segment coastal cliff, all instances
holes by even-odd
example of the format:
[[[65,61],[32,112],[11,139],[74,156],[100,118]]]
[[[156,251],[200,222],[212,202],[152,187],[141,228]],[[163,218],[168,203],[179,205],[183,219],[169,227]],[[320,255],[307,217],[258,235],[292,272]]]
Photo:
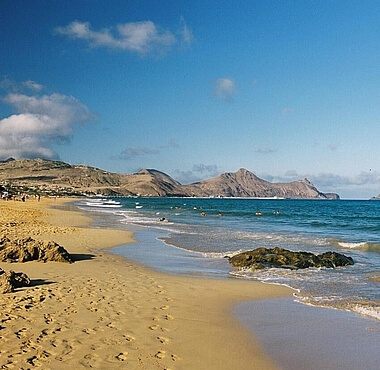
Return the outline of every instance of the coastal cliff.
[[[245,169],[241,169],[236,172],[224,173],[214,178],[187,185],[183,185],[166,174],[160,171],[152,169],[143,169],[133,174],[119,174],[84,165],[71,165],[63,162],[38,159],[28,159],[16,160],[10,159],[0,163],[0,184],[5,189],[11,185],[20,189],[31,189],[36,193],[72,195],[90,195],[94,194],[116,196],[170,196],[193,197],[248,197],[271,198],[316,199],[339,199],[339,195],[332,193],[324,193],[320,191],[307,179],[299,180],[288,183],[272,183],[259,178],[253,173]]]

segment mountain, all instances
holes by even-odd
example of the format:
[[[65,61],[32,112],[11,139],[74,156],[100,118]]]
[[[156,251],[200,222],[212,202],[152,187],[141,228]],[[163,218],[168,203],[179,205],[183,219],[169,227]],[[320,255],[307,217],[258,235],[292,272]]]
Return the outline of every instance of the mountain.
[[[134,196],[145,196],[222,197],[269,197],[292,198],[339,199],[338,194],[324,194],[306,179],[287,183],[271,183],[261,179],[246,169],[241,169],[234,173],[225,173],[214,178],[188,185],[183,185],[166,174],[153,169],[143,169],[134,174],[121,174],[109,172],[93,167],[82,165],[71,165],[63,162],[38,159],[29,159],[15,160],[0,161],[0,183],[4,186],[8,184],[33,190],[40,193],[81,194],[92,194]]]
[[[122,187],[127,190],[132,194],[144,195],[163,196],[186,196],[186,194],[181,191],[182,186],[179,182],[173,179],[165,173],[152,169],[143,169],[138,172],[134,174],[130,175],[126,175]]]
[[[217,177],[199,182],[194,184],[184,186],[188,194],[195,196],[211,196],[234,197],[257,197],[302,198],[312,198],[323,199],[338,198],[337,195],[325,194],[316,189],[314,185],[307,179],[295,181],[290,183],[271,183],[261,179],[251,172],[245,169],[240,169],[234,173],[225,173]]]
[[[135,174],[120,174],[109,172],[96,168],[84,165],[71,165],[63,162],[38,159],[21,159],[23,160],[8,161],[0,162],[0,182],[9,182],[13,185],[20,186],[47,188],[51,191],[63,191],[75,193],[81,193],[111,195],[146,195],[157,196],[182,195],[175,190],[181,186],[179,183],[160,171],[152,170],[142,170]]]

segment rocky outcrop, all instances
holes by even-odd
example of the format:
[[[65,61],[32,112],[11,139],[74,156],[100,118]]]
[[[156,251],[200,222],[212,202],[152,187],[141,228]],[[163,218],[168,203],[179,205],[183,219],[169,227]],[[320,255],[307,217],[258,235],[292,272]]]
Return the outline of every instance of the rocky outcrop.
[[[5,236],[0,238],[0,261],[5,262],[16,262],[39,261],[46,262],[51,261],[72,263],[73,261],[69,253],[61,246],[53,241],[41,241],[35,240],[30,237],[22,239],[14,239],[12,240]]]
[[[354,263],[352,258],[336,252],[328,252],[318,255],[308,252],[299,251],[299,252],[292,251],[276,247],[277,248],[258,248],[254,250],[240,253],[229,258],[229,262],[235,267],[255,269],[274,268],[299,269],[314,267],[320,268],[321,267],[333,268],[341,266],[353,265]]]
[[[0,268],[0,294],[13,292],[16,289],[20,287],[28,286],[30,284],[30,280],[28,276],[22,272],[18,273],[15,272],[11,270],[11,271],[6,272]]]

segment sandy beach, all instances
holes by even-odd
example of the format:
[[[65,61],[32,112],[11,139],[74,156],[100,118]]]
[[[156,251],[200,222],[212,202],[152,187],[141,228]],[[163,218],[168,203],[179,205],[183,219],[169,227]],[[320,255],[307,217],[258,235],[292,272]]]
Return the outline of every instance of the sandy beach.
[[[41,199],[40,203],[31,199],[25,202],[7,201],[0,202],[0,235],[20,238],[27,236],[40,240],[52,240],[60,244],[72,255],[75,262],[71,264],[55,262],[0,263],[1,269],[27,273],[32,281],[31,286],[18,289],[15,293],[0,294],[0,368],[28,369],[38,367],[45,369],[88,368],[111,369],[120,368],[141,369],[276,369],[275,365],[262,349],[258,341],[231,314],[233,306],[238,303],[249,300],[291,296],[291,290],[287,288],[237,280],[217,280],[180,277],[160,273],[118,256],[107,253],[106,249],[118,245],[135,242],[132,234],[126,231],[91,227],[91,220],[70,207],[63,207],[69,200]]]

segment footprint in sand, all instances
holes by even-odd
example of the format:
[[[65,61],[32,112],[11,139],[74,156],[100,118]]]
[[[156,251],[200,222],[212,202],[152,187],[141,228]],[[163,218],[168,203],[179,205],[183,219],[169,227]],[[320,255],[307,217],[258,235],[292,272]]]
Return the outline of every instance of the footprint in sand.
[[[48,359],[51,356],[50,353],[44,350],[43,350],[38,354],[38,358],[44,360]]]
[[[80,361],[80,365],[81,364],[87,367],[98,367],[97,365],[99,361],[99,356],[96,354],[86,354],[84,357],[85,361]]]
[[[21,329],[16,332],[15,333],[16,337],[19,339],[21,339],[25,337],[26,335],[27,328],[23,328]]]
[[[45,323],[48,324],[53,322],[54,320],[51,316],[50,314],[44,314]]]
[[[165,315],[162,317],[166,320],[172,320],[175,318],[170,314],[166,314],[168,315]]]
[[[48,335],[48,329],[44,329],[40,332],[42,333],[37,337],[36,342],[39,343],[40,343],[43,338]]]
[[[123,361],[127,360],[127,358],[128,352],[122,352],[120,353],[116,356],[115,356],[119,361]]]
[[[86,328],[81,331],[87,334],[95,334],[96,332],[96,330],[90,328]]]
[[[33,357],[27,359],[26,361],[27,363],[32,365],[33,366],[40,367],[42,365],[38,360],[37,356],[33,356]]]
[[[153,325],[148,328],[151,330],[155,330],[159,329],[160,326],[158,325]]]
[[[158,336],[157,339],[161,342],[159,343],[166,344],[170,341],[169,340],[168,338]]]
[[[162,350],[161,350],[159,351],[155,354],[155,356],[156,358],[161,359],[162,359],[166,356],[166,352]]]
[[[127,342],[134,342],[135,340],[136,339],[132,336],[127,335],[123,335],[123,336]]]
[[[178,355],[173,354],[172,353],[171,358],[173,361],[177,361],[181,359],[177,356]]]

